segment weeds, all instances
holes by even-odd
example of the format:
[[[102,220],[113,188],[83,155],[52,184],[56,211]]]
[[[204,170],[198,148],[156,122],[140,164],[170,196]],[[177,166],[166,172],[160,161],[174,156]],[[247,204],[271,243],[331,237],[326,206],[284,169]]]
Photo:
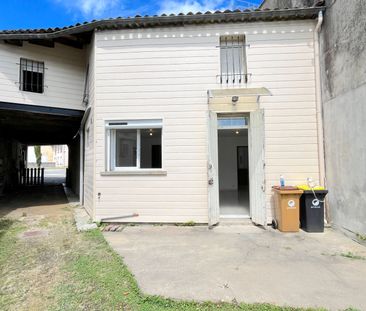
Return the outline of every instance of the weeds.
[[[343,257],[344,257],[357,260],[366,260],[366,257],[354,254],[352,252],[346,252],[348,253],[343,253],[339,254]]]

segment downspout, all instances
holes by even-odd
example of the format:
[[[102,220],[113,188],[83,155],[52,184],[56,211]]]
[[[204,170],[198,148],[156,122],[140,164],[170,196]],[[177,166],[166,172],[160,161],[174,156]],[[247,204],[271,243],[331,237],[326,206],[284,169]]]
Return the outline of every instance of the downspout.
[[[315,68],[316,90],[316,109],[317,131],[318,154],[319,176],[319,182],[321,186],[326,186],[325,165],[324,137],[323,118],[323,113],[321,87],[320,59],[320,40],[319,40],[321,28],[323,23],[323,13],[321,10],[318,14],[318,21],[314,33],[314,50]],[[326,204],[326,220],[329,224],[330,221],[328,204]]]
[[[85,124],[89,116],[91,109],[91,107],[87,107],[86,111],[85,112],[81,121],[80,128],[78,132],[74,137],[75,139],[78,134],[80,135],[80,157],[79,162],[80,170],[79,193],[79,201],[80,205],[84,205],[84,130]]]

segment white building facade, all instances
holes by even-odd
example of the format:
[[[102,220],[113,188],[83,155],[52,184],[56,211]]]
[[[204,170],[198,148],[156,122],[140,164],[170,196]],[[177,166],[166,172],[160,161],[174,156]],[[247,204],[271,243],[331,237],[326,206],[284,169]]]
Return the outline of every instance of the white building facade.
[[[73,87],[79,99],[74,105],[86,111],[80,129],[81,162],[80,189],[81,201],[94,220],[119,222],[172,223],[196,222],[214,225],[226,218],[251,218],[254,223],[265,225],[273,220],[272,186],[278,184],[279,176],[284,175],[288,184],[301,184],[310,176],[322,183],[321,145],[318,138],[322,130],[317,114],[319,102],[317,95],[317,17],[323,7],[293,10],[237,12],[127,19],[118,19],[95,25],[89,25],[90,41],[86,46],[84,65],[75,76],[79,79]]]

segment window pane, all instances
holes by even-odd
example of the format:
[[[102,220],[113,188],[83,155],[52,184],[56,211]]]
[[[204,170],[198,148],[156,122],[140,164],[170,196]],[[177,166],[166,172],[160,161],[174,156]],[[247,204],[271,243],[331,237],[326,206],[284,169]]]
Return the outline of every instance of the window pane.
[[[246,117],[225,117],[223,118],[219,118],[218,121],[218,128],[222,129],[227,128],[243,128],[247,126],[248,126],[248,118]]]
[[[27,71],[23,71],[23,91],[34,92],[39,93],[43,93],[43,75],[42,73]]]
[[[137,141],[137,130],[116,130],[116,160],[115,167],[136,167],[136,163]]]
[[[241,82],[246,73],[245,47],[245,40],[244,36],[240,35],[233,36],[224,36],[220,38],[220,45],[221,79],[222,82]]]
[[[141,155],[140,164],[140,168],[161,168],[162,166],[161,137],[162,129],[141,129],[141,148],[140,157]]]
[[[24,91],[39,93],[43,93],[44,89],[43,81],[44,75],[44,63],[21,58],[20,63],[21,70],[20,71],[20,89]]]

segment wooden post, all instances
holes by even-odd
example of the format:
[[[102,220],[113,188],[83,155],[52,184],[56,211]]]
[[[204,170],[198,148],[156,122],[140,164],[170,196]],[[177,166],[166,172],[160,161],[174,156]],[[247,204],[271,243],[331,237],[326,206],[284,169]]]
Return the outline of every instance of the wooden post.
[[[25,168],[22,168],[20,171],[20,177],[22,179],[20,179],[23,187],[25,184],[25,175],[24,177],[25,173]]]
[[[41,168],[41,185],[44,185],[44,168]]]
[[[26,171],[26,184],[29,185],[29,180],[30,182],[29,177],[29,168],[27,168]]]
[[[30,184],[33,185],[34,184],[33,175],[33,171],[34,171],[32,167],[30,170]]]
[[[37,184],[40,185],[41,183],[41,170],[39,167],[37,171],[38,171],[37,182]]]

